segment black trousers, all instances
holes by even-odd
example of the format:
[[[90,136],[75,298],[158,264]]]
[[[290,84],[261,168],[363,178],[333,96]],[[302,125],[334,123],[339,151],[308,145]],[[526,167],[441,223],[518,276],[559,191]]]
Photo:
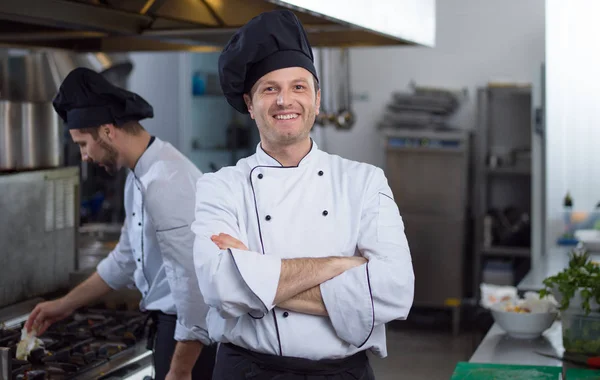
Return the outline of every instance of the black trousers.
[[[177,341],[174,339],[174,335],[176,324],[176,316],[165,314],[161,312],[152,312],[151,317],[153,321],[153,326],[149,338],[149,345],[153,352],[154,367],[155,373],[154,380],[164,380],[170,368],[170,365]],[[192,380],[211,380],[215,362],[217,344],[203,347],[200,355],[193,369],[192,376]]]
[[[217,359],[213,376],[213,380],[240,380],[244,379],[261,380],[375,380],[374,375],[365,352],[361,352],[347,358],[336,360],[311,360],[300,358],[270,355],[256,353],[231,344],[221,344],[217,354]]]

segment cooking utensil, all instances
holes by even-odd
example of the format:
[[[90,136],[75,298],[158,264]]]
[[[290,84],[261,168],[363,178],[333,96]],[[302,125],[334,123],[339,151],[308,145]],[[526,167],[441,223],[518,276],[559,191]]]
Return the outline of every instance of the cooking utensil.
[[[568,362],[581,365],[586,366],[593,368],[600,368],[600,357],[596,356],[591,357],[589,356],[577,356],[565,354],[561,357],[557,355],[544,353],[540,352],[535,352],[539,355],[560,360],[564,362]]]

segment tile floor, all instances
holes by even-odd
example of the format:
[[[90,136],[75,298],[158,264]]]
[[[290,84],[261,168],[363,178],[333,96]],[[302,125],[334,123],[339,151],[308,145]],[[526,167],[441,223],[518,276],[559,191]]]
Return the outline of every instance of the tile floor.
[[[462,331],[458,336],[454,336],[449,328],[432,328],[411,326],[408,322],[395,322],[388,325],[387,331],[388,343],[388,357],[384,359],[371,357],[371,364],[374,370],[377,380],[449,380],[458,361],[468,361],[483,336],[481,331]]]

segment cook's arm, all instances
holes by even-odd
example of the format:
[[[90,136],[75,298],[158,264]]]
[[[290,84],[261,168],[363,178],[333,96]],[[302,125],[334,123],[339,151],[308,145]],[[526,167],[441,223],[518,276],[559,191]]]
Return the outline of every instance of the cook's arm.
[[[329,316],[322,297],[320,286],[315,286],[287,300],[277,304],[278,307],[306,314],[324,316]]]
[[[323,300],[333,326],[340,338],[360,348],[368,340],[374,327],[398,319],[406,319],[413,303],[414,287],[414,274],[409,247],[404,231],[404,225],[397,206],[382,170],[377,167],[368,183],[367,195],[363,207],[357,249],[368,259],[368,263],[352,269],[320,285]]]
[[[200,174],[174,167],[168,163],[162,163],[154,169],[159,173],[154,180],[149,183],[145,191],[146,209],[155,229],[158,242],[171,292],[177,311],[177,319],[174,339],[178,341],[197,341],[203,344],[210,344],[206,323],[206,318],[209,308],[203,301],[194,269],[193,254],[194,235],[190,228],[194,217],[195,189],[196,181]]]
[[[348,268],[356,265],[357,261],[347,258],[304,258],[283,260],[276,256],[264,255],[259,252],[235,249],[220,250],[210,237],[222,233],[244,240],[243,236],[239,230],[235,202],[240,199],[240,195],[231,190],[227,183],[213,174],[206,174],[197,181],[195,219],[192,228],[196,236],[194,247],[194,261],[201,292],[207,304],[217,309],[224,318],[235,318],[247,313],[257,317],[262,317],[278,303],[290,298],[339,274]]]
[[[113,251],[97,265],[97,273],[106,284],[112,289],[117,290],[128,285],[134,284],[133,276],[136,266],[129,240],[127,225],[127,216],[121,230],[121,234],[118,243]]]

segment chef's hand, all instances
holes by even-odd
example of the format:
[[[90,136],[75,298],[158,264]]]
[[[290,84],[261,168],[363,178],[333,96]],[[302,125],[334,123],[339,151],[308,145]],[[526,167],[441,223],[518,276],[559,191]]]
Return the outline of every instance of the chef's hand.
[[[211,239],[221,250],[233,248],[243,250],[248,250],[248,248],[240,241],[227,234],[221,233],[218,235],[212,235]]]
[[[26,331],[30,332],[34,327],[37,331],[38,336],[42,334],[47,330],[49,326],[56,322],[68,317],[75,311],[69,307],[63,300],[61,297],[60,299],[39,303],[34,309],[30,315],[25,325]]]

